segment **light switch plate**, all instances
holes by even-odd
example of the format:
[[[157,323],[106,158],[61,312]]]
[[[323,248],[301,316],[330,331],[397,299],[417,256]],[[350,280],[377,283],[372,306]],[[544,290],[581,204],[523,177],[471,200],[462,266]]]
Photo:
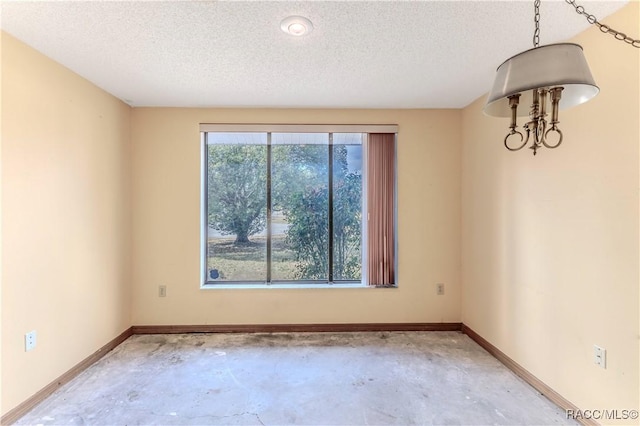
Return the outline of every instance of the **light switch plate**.
[[[606,368],[606,349],[600,347],[596,345],[594,345],[594,363],[604,369]]]

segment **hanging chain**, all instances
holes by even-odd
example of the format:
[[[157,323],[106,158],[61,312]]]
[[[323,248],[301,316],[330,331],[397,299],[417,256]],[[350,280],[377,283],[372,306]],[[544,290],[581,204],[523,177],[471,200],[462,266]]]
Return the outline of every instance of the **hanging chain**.
[[[540,34],[540,14],[539,10],[540,4],[540,0],[535,0],[534,5],[534,11],[535,9],[534,17],[535,29],[533,37],[533,42],[534,48],[538,47],[539,46]]]
[[[587,13],[584,7],[575,3],[575,0],[564,0],[573,6],[578,14],[585,15],[587,21],[591,24],[595,24],[599,28],[601,32],[610,34],[615,37],[615,39],[623,41],[633,46],[633,47],[640,48],[640,39],[634,39],[624,33],[617,31],[610,27],[604,24],[601,24],[594,15]],[[534,44],[535,42],[535,34],[534,36]],[[539,2],[538,0],[535,1]]]

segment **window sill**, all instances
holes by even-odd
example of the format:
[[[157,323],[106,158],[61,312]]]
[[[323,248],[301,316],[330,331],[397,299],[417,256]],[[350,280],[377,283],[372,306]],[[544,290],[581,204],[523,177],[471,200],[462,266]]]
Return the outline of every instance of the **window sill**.
[[[338,288],[342,289],[346,288],[373,289],[380,287],[370,286],[363,283],[335,283],[331,284],[325,283],[281,283],[271,284],[249,283],[236,283],[232,284],[228,283],[222,283],[218,284],[204,284],[199,288],[202,290],[213,290],[222,289],[226,290],[231,289],[325,289]],[[397,286],[393,286],[385,288],[397,288]]]

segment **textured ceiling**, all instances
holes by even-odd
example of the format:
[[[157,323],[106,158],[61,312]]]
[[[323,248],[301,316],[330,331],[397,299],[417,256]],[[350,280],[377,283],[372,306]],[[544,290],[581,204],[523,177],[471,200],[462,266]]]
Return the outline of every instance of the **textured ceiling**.
[[[133,106],[228,107],[462,108],[489,90],[497,66],[509,57],[532,46],[533,20],[533,1],[346,1],[308,2],[172,1],[50,1],[46,2],[2,1],[0,10],[2,29]],[[542,1],[541,44],[563,41],[588,28],[588,22],[563,1]],[[296,38],[280,31],[280,21],[289,15],[302,15],[313,21],[314,29],[309,35]],[[623,7],[626,1],[576,1],[600,19]]]

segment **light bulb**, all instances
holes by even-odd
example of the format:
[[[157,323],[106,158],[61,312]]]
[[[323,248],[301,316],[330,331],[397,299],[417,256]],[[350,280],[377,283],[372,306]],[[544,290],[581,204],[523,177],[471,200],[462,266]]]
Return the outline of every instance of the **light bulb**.
[[[299,23],[294,23],[290,25],[289,24],[288,30],[290,34],[298,36],[302,35],[306,33],[306,28],[303,24]]]

